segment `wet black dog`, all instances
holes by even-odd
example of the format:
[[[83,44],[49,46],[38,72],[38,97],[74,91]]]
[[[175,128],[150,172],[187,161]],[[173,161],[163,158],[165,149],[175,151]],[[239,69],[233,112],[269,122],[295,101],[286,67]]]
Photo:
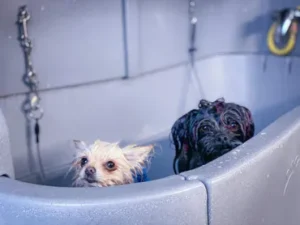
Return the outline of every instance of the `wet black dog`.
[[[178,161],[178,171],[179,173],[199,167],[217,158],[235,148],[243,143],[253,137],[255,128],[251,113],[246,107],[231,103],[225,103],[224,97],[213,102],[210,102],[206,100],[201,100],[198,106],[199,109],[192,110],[178,119],[174,124],[172,128],[171,133],[176,152],[173,162],[173,169],[176,174],[176,164]]]

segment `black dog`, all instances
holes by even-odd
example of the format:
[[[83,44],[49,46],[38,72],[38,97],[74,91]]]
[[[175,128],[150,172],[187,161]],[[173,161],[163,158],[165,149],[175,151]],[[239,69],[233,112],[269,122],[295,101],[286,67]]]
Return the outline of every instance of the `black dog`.
[[[173,139],[173,143],[175,147],[176,153],[173,163],[173,169],[176,174],[176,163],[178,160],[178,171],[179,173],[199,167],[217,158],[235,148],[253,137],[255,128],[251,113],[246,107],[231,103],[225,103],[224,97],[213,102],[210,102],[206,100],[201,100],[198,106],[199,109],[192,110],[178,119],[174,124],[171,130],[171,134]]]

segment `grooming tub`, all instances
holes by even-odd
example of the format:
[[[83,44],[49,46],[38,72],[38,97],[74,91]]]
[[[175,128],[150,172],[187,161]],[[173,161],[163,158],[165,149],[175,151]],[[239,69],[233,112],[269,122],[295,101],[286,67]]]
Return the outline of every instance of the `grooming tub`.
[[[300,88],[300,60],[296,57],[281,58],[270,55],[266,48],[265,39],[271,20],[269,12],[285,6],[274,1],[244,0],[218,1],[197,1],[198,13],[196,69],[197,73],[191,74],[186,66],[188,27],[187,1],[179,0],[154,1],[140,0],[109,1],[89,0],[44,1],[30,0],[2,0],[0,4],[0,40],[2,44],[0,55],[0,176],[0,219],[0,225],[107,225],[299,225],[300,191]],[[203,97],[212,102],[222,96],[228,102],[234,102],[248,107],[253,114],[257,132],[251,140],[219,158],[199,168],[177,175],[172,174],[172,161],[175,153],[169,139],[170,128],[177,118],[195,107]],[[74,155],[74,150],[71,146],[72,139],[80,139],[90,143],[99,138],[108,142],[118,141],[122,143],[157,144],[156,153],[150,168],[148,182],[105,188],[70,188],[72,173],[66,175]],[[24,72],[24,58],[18,40],[17,28],[15,24],[18,7],[27,4],[32,16],[28,28],[28,33],[33,42],[33,64],[39,76],[41,103],[45,113],[40,122],[40,144],[36,147],[33,129],[34,121],[27,120],[22,109],[28,89],[20,80]],[[41,168],[44,172],[45,180],[41,175]]]

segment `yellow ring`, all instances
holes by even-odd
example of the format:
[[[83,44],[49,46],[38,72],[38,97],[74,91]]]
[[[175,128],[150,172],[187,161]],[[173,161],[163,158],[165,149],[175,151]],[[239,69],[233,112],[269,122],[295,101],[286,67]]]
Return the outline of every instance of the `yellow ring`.
[[[289,38],[286,45],[282,48],[278,48],[276,44],[274,39],[275,35],[275,32],[278,25],[277,22],[274,22],[270,28],[268,32],[267,39],[267,44],[269,48],[269,49],[273,54],[281,56],[287,55],[294,49],[296,42],[296,33],[292,32],[289,32]]]
[[[270,28],[268,32],[267,39],[267,44],[269,48],[269,49],[273,54],[281,56],[286,55],[287,55],[294,49],[296,42],[296,32],[290,31],[289,32],[289,38],[286,45],[282,48],[278,48],[276,44],[274,39],[277,26],[278,26],[278,22],[274,22]],[[300,6],[298,6],[297,9],[300,9]],[[292,23],[296,23],[298,22],[294,22]]]

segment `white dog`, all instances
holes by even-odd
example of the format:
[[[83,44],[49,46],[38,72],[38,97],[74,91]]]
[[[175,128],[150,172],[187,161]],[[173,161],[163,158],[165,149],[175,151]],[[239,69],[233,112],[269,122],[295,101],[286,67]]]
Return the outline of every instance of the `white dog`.
[[[110,143],[97,140],[91,145],[88,147],[84,141],[74,140],[75,147],[79,151],[71,167],[75,172],[73,186],[80,187],[103,187],[126,184],[133,183],[134,181],[134,176],[141,173],[145,164],[149,162],[149,157],[153,151],[153,145],[145,146],[130,145],[123,148],[119,147],[118,143]]]

